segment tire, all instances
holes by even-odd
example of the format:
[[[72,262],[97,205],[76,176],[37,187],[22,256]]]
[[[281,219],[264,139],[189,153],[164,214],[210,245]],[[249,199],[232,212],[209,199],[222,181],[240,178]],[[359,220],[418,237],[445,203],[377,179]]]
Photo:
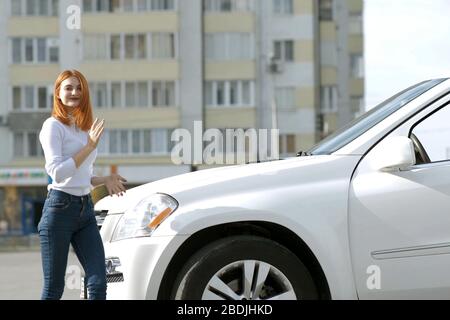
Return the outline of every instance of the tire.
[[[303,263],[288,249],[274,241],[265,238],[254,236],[234,236],[215,241],[195,253],[182,268],[174,283],[171,298],[178,300],[221,300],[254,300],[277,299],[283,300],[298,299],[320,299],[313,279],[310,273]]]

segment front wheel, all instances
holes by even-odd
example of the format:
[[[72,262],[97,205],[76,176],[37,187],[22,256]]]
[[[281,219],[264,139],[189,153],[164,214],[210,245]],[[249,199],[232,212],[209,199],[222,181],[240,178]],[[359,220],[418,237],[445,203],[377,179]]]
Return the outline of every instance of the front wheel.
[[[172,294],[172,299],[203,300],[276,300],[319,299],[318,293],[312,277],[305,265],[288,249],[274,241],[265,238],[254,236],[234,236],[215,241],[198,251],[184,266],[176,279]]]

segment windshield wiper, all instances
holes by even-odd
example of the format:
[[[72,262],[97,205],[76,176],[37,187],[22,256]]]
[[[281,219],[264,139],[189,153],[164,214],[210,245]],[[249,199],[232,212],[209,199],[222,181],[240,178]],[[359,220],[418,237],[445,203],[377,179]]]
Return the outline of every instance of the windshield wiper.
[[[298,157],[307,156],[312,156],[312,153],[311,153],[307,151],[302,151],[302,150],[298,152],[297,152],[296,156]]]

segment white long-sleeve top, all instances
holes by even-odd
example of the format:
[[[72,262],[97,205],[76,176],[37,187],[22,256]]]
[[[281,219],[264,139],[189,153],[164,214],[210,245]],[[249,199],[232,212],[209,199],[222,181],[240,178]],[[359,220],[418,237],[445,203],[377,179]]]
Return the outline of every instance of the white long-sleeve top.
[[[53,181],[48,186],[48,190],[53,189],[62,191],[73,195],[80,196],[90,193],[91,189],[91,178],[93,174],[93,164],[97,155],[97,148],[92,152],[81,165],[78,169],[72,157],[82,149],[88,143],[88,133],[81,130],[74,125],[67,126],[51,116],[43,124],[39,137],[45,156],[45,167],[46,171]]]

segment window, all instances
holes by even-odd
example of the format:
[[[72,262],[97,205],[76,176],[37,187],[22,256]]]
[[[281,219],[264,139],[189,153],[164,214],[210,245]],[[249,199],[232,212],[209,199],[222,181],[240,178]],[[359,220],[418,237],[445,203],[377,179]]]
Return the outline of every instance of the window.
[[[203,4],[205,12],[220,12],[224,13],[237,11],[240,12],[248,12],[253,11],[254,5],[254,0],[204,0]]]
[[[141,147],[141,132],[143,131],[137,130],[132,130],[132,153],[135,154],[141,153],[142,148]]]
[[[120,51],[121,46],[120,39],[120,35],[114,35],[112,36],[111,37],[111,50],[110,48],[111,55],[111,59],[113,60],[117,60],[121,58]]]
[[[152,36],[152,58],[162,59],[165,58],[175,58],[174,35],[169,33],[153,33]]]
[[[51,108],[53,103],[52,98],[52,94],[53,88],[51,84],[47,86],[22,86],[24,87],[16,86],[12,87],[12,110],[19,111],[39,110],[43,110],[47,111]]]
[[[232,1],[230,0],[223,0],[219,2],[220,10],[220,11],[224,12],[228,12],[232,11]]]
[[[49,14],[49,4],[48,0],[38,0],[38,14],[42,16],[48,16]]]
[[[137,5],[137,10],[140,11],[147,11],[149,9],[148,6],[148,1],[146,0],[138,0]]]
[[[162,84],[157,82],[156,82],[152,84],[152,106],[157,106],[162,104]]]
[[[95,86],[95,95],[96,106],[100,108],[106,107],[107,105],[107,84],[103,82],[101,83],[97,83]]]
[[[55,63],[59,61],[59,40],[57,39],[47,39],[47,43],[49,50],[49,61]]]
[[[242,106],[253,105],[253,97],[254,85],[252,81],[245,81],[236,80],[232,81],[206,81],[204,89],[205,102],[207,106]]]
[[[21,94],[22,92],[21,87],[13,87],[13,110],[18,110],[22,108],[22,98]]]
[[[11,50],[12,60],[11,58],[12,63],[20,63],[24,62],[29,63],[57,63],[59,60],[59,42],[57,38],[12,38],[12,52]],[[23,48],[24,49],[23,56],[22,53]]]
[[[205,38],[205,47],[206,59],[211,60],[225,60],[254,59],[255,56],[254,51],[254,44],[253,35],[250,33],[208,33]]]
[[[28,156],[34,157],[38,156],[38,142],[39,144],[38,138],[38,134],[34,132],[30,132],[29,134],[28,132],[28,146],[27,150],[28,152]]]
[[[275,59],[282,60],[280,61],[290,62],[294,60],[294,45],[292,40],[283,40],[279,41],[274,41],[274,55]]]
[[[125,47],[124,45],[125,51],[125,58],[127,59],[131,59],[135,57],[135,37],[132,35],[125,35]]]
[[[153,82],[152,85],[152,106],[171,106],[175,105],[175,86],[173,82]]]
[[[215,100],[217,105],[220,106],[225,105],[225,82],[217,82],[216,84],[217,88],[216,93],[216,98]]]
[[[30,16],[37,15],[37,6],[38,2],[35,0],[26,0],[26,14]]]
[[[275,97],[276,105],[277,109],[283,110],[284,109],[294,109],[295,107],[295,88],[289,87],[286,87],[282,88],[276,88],[275,93]]]
[[[168,151],[168,133],[166,129],[153,129],[152,132],[151,138],[152,152],[155,153],[167,153]]]
[[[253,94],[254,96],[253,89],[253,82],[247,81],[243,81],[242,84],[242,103],[245,105],[252,105],[253,103]]]
[[[351,12],[349,16],[349,33],[355,35],[360,35],[363,33],[363,29],[362,14],[361,12]]]
[[[321,88],[321,110],[325,112],[336,112],[337,110],[338,99],[337,88],[336,86],[324,86],[322,87]]]
[[[174,0],[151,0],[151,10],[156,10],[160,11],[165,10],[174,10],[175,6],[174,5]]]
[[[364,63],[363,56],[360,54],[351,54],[350,57],[350,65],[351,73],[352,77],[357,78],[363,78],[364,76]]]
[[[138,82],[137,87],[137,105],[140,107],[145,107],[149,105],[148,102],[149,101],[148,96],[148,83],[146,82]]]
[[[126,12],[132,12],[133,10],[133,0],[123,0],[123,10]]]
[[[83,41],[83,45],[84,59],[89,60],[102,60],[107,59],[107,35],[93,35],[89,34],[84,36]]]
[[[52,16],[58,16],[59,14],[59,1],[61,0],[53,0],[51,1],[52,9]]]
[[[94,12],[94,8],[92,0],[83,0],[83,12],[87,13]]]
[[[151,130],[143,130],[144,148],[144,153],[151,153],[152,149],[151,151]]]
[[[132,82],[128,81],[126,82],[114,82],[90,83],[91,91],[92,89],[93,106],[101,108],[111,106],[111,108],[134,107],[148,107],[152,106],[157,107],[175,106],[176,102],[175,96],[176,94],[176,86],[174,81],[155,81],[151,82],[147,81]]]
[[[126,130],[119,130],[120,138],[120,153],[123,154],[127,154],[129,153],[128,149],[129,145],[128,136],[128,131]]]
[[[15,16],[19,16],[22,15],[22,1],[20,0],[11,0],[11,15]]]
[[[146,35],[144,34],[135,35],[131,34],[128,34],[124,36],[125,40],[124,49],[125,47],[125,59],[143,59],[147,57],[146,48]]]
[[[413,128],[412,132],[421,143],[432,163],[433,162],[449,160],[448,150],[450,146],[450,106],[447,105],[442,108],[420,122]]]
[[[170,139],[170,135],[173,129],[160,128],[156,129],[106,129],[99,144],[99,154],[108,155],[134,155],[151,154],[160,155],[169,153],[171,144]]]
[[[145,34],[139,34],[137,37],[137,54],[136,58],[141,59],[145,59],[147,56],[147,38]]]
[[[23,157],[25,156],[24,145],[24,133],[22,132],[16,132],[18,133],[14,133],[13,137],[14,143],[13,141],[14,149],[13,151],[14,157]]]
[[[48,109],[48,104],[47,106],[48,98],[47,87],[39,87],[38,90],[38,109]]]
[[[126,107],[132,107],[136,106],[136,84],[132,82],[126,82],[125,85],[125,99]]]
[[[58,0],[11,0],[11,15],[16,16],[57,16],[59,8]]]
[[[34,61],[33,48],[34,48],[33,43],[33,39],[28,38],[26,39],[25,40],[25,61],[28,62],[32,62]]]
[[[149,34],[142,33],[138,34],[115,34],[110,36],[103,34],[89,34],[84,36],[83,43],[83,54],[85,59],[90,60],[96,60],[107,59],[109,50],[109,59],[114,60],[134,60],[151,58],[158,59],[170,59],[175,58],[175,35],[172,33],[157,33]],[[150,41],[152,50],[148,53],[148,41]]]
[[[33,109],[34,105],[34,87],[30,86],[25,86],[25,109]]]
[[[13,38],[12,41],[12,62],[15,63],[20,63],[22,60],[22,45],[21,47],[22,42],[20,38]]]
[[[47,54],[47,50],[46,39],[44,38],[38,38],[37,41],[37,51],[38,55],[37,60],[39,62],[46,62],[47,58],[46,59]]]
[[[115,154],[119,153],[118,142],[119,144],[118,134],[120,133],[116,130],[109,130],[109,143],[110,141],[109,148],[109,153],[114,154]]]
[[[273,0],[273,12],[276,14],[293,14],[293,0]]]
[[[111,0],[110,3],[110,8],[109,6],[110,12],[119,12],[121,11],[120,0]]]
[[[13,133],[13,140],[14,146],[13,153],[14,157],[38,157],[43,156],[43,152],[38,138],[38,132],[28,131],[21,131]]]
[[[333,19],[333,4],[332,0],[319,0],[319,20],[326,21],[332,21]]]
[[[174,106],[175,104],[175,83],[173,82],[165,82],[165,104],[163,105],[168,106]]]
[[[97,11],[100,12],[109,12],[110,10],[110,0],[96,0],[97,2]]]
[[[175,0],[83,0],[83,12],[87,13],[91,13],[130,12],[139,12],[152,10],[157,11],[175,10]]]
[[[240,84],[236,81],[231,81],[230,84],[230,97],[229,101],[230,105],[236,105],[239,103],[238,92],[239,88],[238,84]]]
[[[113,108],[122,106],[122,100],[121,83],[119,82],[113,82],[111,85],[111,105]]]

